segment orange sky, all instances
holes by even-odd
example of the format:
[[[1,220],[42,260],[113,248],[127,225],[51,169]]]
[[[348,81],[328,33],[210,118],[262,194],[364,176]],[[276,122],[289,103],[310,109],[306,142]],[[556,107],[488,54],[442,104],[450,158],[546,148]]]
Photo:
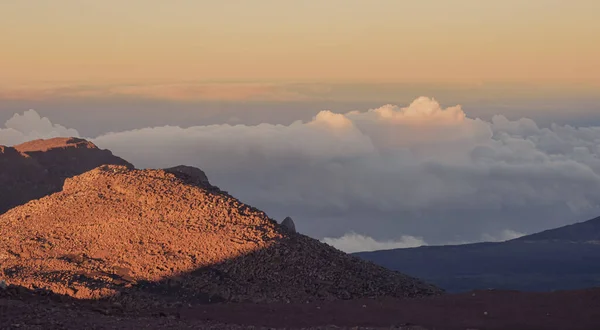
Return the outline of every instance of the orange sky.
[[[482,1],[478,0],[364,1],[353,0],[305,1],[255,0],[251,1],[151,0],[63,0],[59,1],[42,0],[38,1],[0,1],[0,85],[65,82],[110,83],[124,81],[169,81],[173,82],[238,80],[243,81],[288,81],[451,82],[514,82],[599,84],[600,80],[600,23],[600,0],[528,0]]]

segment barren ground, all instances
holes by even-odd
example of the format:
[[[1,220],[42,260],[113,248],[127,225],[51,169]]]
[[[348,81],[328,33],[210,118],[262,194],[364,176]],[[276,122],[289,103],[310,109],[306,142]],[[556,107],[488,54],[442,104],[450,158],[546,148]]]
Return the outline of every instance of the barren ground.
[[[159,306],[152,309],[126,311],[118,306],[92,301],[79,301],[68,297],[44,296],[22,289],[18,293],[13,287],[0,294],[0,329],[119,329],[137,328],[152,329],[300,329],[304,328],[321,329],[353,328],[358,329],[545,329],[600,329],[600,289],[546,293],[529,293],[506,291],[479,291],[463,294],[411,299],[382,298],[375,300],[367,299],[329,302],[256,304],[248,303],[237,303],[183,306],[179,308],[163,308]]]

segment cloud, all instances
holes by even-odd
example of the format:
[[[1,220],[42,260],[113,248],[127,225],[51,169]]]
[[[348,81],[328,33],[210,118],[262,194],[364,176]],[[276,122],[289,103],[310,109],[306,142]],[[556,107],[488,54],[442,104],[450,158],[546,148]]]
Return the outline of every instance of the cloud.
[[[351,232],[350,232],[338,238],[325,237],[321,241],[347,253],[361,252],[394,249],[419,247],[429,245],[423,238],[405,235],[396,240],[377,240],[371,237]],[[438,245],[456,245],[480,242],[502,242],[518,238],[525,235],[510,229],[505,229],[494,235],[483,233],[479,239],[472,241],[450,242],[445,242]]]
[[[0,128],[0,144],[7,145],[13,145],[36,139],[41,139],[57,137],[61,136],[78,137],[79,133],[74,129],[70,129],[57,124],[53,124],[48,118],[42,117],[34,110],[27,110],[21,115],[17,114],[13,115],[10,119],[5,122],[5,128]]]
[[[140,167],[165,167],[183,164],[201,167],[214,183],[244,201],[264,210],[273,217],[293,216],[299,230],[314,237],[341,237],[350,232],[356,232],[377,242],[395,242],[399,234],[423,238],[432,245],[452,241],[501,240],[511,235],[484,237],[485,233],[497,233],[507,227],[519,232],[529,232],[568,223],[600,211],[600,127],[576,127],[565,125],[542,127],[530,119],[511,120],[503,116],[495,116],[488,121],[467,116],[461,106],[442,107],[435,99],[420,97],[405,107],[388,105],[364,111],[354,111],[342,114],[323,110],[309,121],[296,121],[288,125],[261,124],[252,126],[224,124],[186,127],[170,126],[153,127],[103,134],[91,140],[99,146],[110,150]],[[29,128],[41,120],[39,116],[23,115]],[[21,127],[18,138],[24,139]],[[0,135],[0,143],[7,139]],[[46,126],[59,127],[48,122]]]
[[[501,242],[510,240],[525,236],[525,234],[513,230],[507,229],[502,231],[497,235],[483,234],[481,240],[485,242]]]
[[[321,241],[347,253],[393,249],[402,248],[408,248],[426,245],[425,241],[421,238],[410,236],[401,236],[399,240],[378,241],[370,237],[351,232],[344,235],[344,236],[337,238],[325,238]]]
[[[530,119],[511,121],[499,115],[490,122],[468,118],[459,106],[443,109],[434,99],[420,98],[405,108],[389,105],[367,111],[339,114],[323,111],[307,123],[299,121],[287,126],[264,124],[255,126],[235,125],[215,125],[184,128],[170,126],[149,128],[108,134],[95,138],[94,142],[109,149],[143,167],[159,167],[182,163],[200,166],[217,182],[259,205],[279,204],[287,206],[300,205],[312,208],[347,210],[357,205],[389,210],[409,210],[496,209],[527,204],[546,205],[561,203],[576,211],[597,206],[600,196],[600,127],[576,128],[565,126],[540,128]]]

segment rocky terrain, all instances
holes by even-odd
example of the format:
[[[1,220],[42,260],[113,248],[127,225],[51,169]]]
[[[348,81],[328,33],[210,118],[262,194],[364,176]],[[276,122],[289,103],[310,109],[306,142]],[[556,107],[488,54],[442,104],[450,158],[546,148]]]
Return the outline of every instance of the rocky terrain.
[[[4,290],[0,288],[0,329],[232,329],[274,330],[280,329],[354,329],[451,330],[564,330],[594,330],[600,328],[600,289],[545,293],[526,293],[514,291],[477,291],[461,294],[444,295],[413,299],[382,298],[327,301],[316,301],[308,303],[240,303],[192,304],[179,307],[167,307],[160,304],[134,312],[125,310],[119,305],[107,301],[81,300],[49,293],[42,290],[32,290],[11,286]]]
[[[600,329],[600,289],[544,293],[525,293],[513,291],[478,291],[461,294],[443,294],[442,290],[417,279],[351,256],[296,232],[295,224],[289,217],[278,223],[259,210],[243,203],[211,184],[201,169],[182,165],[162,170],[137,170],[130,164],[82,139],[67,138],[34,141],[13,147],[0,147],[0,204],[6,212],[0,218],[0,329],[391,329],[415,330],[434,329]]]
[[[81,299],[110,299],[126,307],[137,308],[145,303],[183,304],[227,301],[240,302],[296,302],[389,296],[394,297],[418,297],[439,294],[441,290],[418,280],[353,257],[308,237],[286,230],[263,212],[244,204],[209,184],[205,178],[178,170],[136,170],[121,166],[106,165],[66,180],[62,191],[11,209],[0,217],[0,258],[2,265],[0,276],[9,283],[32,289],[39,288]]]
[[[85,172],[101,165],[108,164],[124,165],[132,168],[133,166],[126,161],[113,155],[110,151],[100,149],[90,142],[82,139],[74,138],[55,138],[46,140],[35,140],[11,147],[0,146],[0,215],[13,207],[61,190],[65,179]]]

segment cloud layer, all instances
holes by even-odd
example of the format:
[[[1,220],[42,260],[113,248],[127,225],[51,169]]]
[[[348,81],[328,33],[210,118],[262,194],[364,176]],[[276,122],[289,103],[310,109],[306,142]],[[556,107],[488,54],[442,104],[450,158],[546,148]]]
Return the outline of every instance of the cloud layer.
[[[140,167],[168,166],[177,163],[199,165],[216,180],[233,189],[242,186],[252,191],[253,202],[289,205],[299,203],[316,208],[346,210],[358,204],[381,209],[419,210],[476,208],[491,209],[531,203],[546,204],[563,203],[575,211],[597,206],[600,195],[600,128],[575,128],[567,126],[540,128],[530,119],[511,121],[502,116],[495,116],[491,122],[467,118],[460,107],[441,108],[434,99],[420,98],[404,109],[389,105],[363,112],[340,114],[322,111],[310,123],[296,122],[288,126],[263,124],[255,126],[233,125],[198,126],[187,128],[165,126],[108,134],[95,138],[94,142],[128,158]]]
[[[371,237],[359,234],[353,232],[349,232],[339,238],[325,237],[321,241],[347,253],[394,249],[419,247],[429,245],[422,237],[417,237],[405,235],[395,240],[377,240]],[[501,242],[518,238],[525,235],[510,229],[500,231],[497,235],[491,235],[486,233],[482,234],[480,238],[473,241],[455,241],[438,243],[438,245],[451,245],[466,244],[478,242]]]
[[[262,124],[254,126],[224,124],[183,128],[175,126],[154,127],[106,134],[93,138],[93,142],[142,167],[163,167],[186,164],[203,168],[213,182],[246,202],[263,209],[276,218],[292,215],[301,231],[318,238],[327,237],[339,246],[352,246],[346,250],[407,246],[424,243],[419,237],[432,244],[455,241],[490,240],[494,237],[507,237],[506,227],[521,232],[570,222],[574,219],[599,212],[600,192],[600,127],[539,126],[531,119],[510,120],[503,116],[495,116],[488,121],[468,117],[460,106],[444,108],[433,98],[420,97],[406,107],[387,105],[375,109],[339,114],[323,110],[310,121],[297,121],[289,125]],[[30,111],[7,122],[7,129],[0,130],[0,143],[10,144],[34,136],[77,135],[75,131],[56,125]],[[563,219],[543,218],[549,214]]]
[[[421,238],[410,236],[403,236],[393,242],[392,240],[386,241],[378,241],[370,237],[351,232],[339,238],[330,238],[326,237],[321,241],[345,252],[350,253],[368,251],[384,250],[402,248],[409,248],[427,245]]]

